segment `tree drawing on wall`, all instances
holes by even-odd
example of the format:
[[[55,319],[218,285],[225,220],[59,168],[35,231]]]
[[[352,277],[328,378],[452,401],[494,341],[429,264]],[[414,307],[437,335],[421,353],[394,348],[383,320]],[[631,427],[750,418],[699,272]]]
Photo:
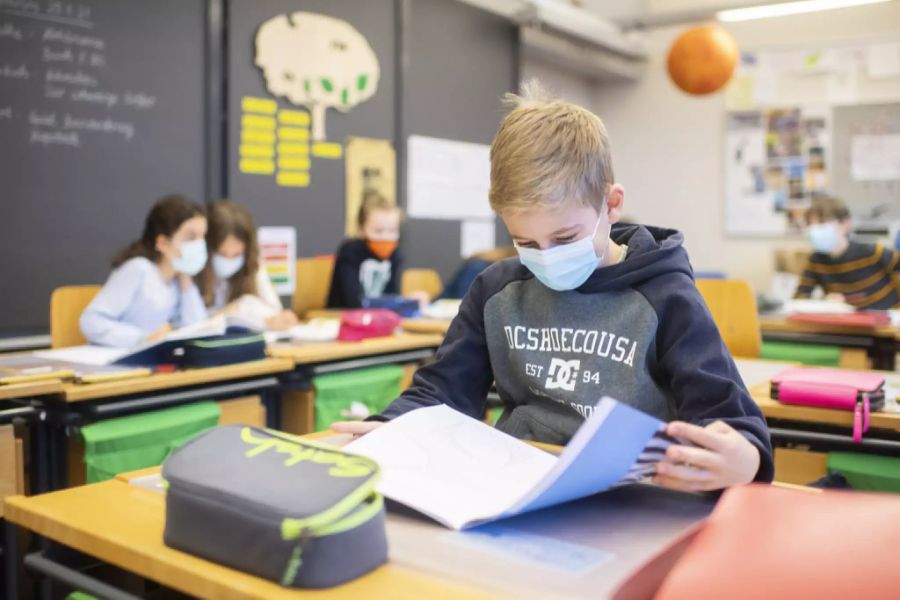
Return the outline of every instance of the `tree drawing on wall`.
[[[348,22],[328,16],[306,12],[295,12],[276,16],[266,21],[259,27],[255,41],[256,49],[255,64],[262,70],[269,93],[277,97],[284,97],[293,104],[306,107],[311,115],[313,141],[326,140],[325,126],[326,110],[332,108],[345,113],[374,95],[377,89],[380,73],[378,61],[373,50],[364,36]]]

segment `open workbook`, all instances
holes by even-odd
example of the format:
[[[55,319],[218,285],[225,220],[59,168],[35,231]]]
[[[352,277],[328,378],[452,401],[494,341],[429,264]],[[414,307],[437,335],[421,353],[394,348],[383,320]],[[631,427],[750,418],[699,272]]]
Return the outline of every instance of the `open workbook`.
[[[371,458],[380,465],[382,474],[378,489],[384,496],[410,507],[454,529],[463,529],[491,521],[592,495],[615,486],[638,481],[653,473],[655,463],[664,457],[666,448],[676,441],[665,434],[663,422],[610,398],[603,398],[558,457],[519,440],[444,405],[414,410],[391,421],[344,447],[346,451]]]
[[[210,337],[224,334],[231,326],[244,328],[244,324],[233,322],[233,318],[215,317],[201,322],[171,331],[165,337],[130,348],[121,348],[92,345],[75,346],[58,349],[34,352],[33,357],[97,366],[112,365],[138,366],[153,365],[172,360],[166,358],[172,348],[188,340]]]

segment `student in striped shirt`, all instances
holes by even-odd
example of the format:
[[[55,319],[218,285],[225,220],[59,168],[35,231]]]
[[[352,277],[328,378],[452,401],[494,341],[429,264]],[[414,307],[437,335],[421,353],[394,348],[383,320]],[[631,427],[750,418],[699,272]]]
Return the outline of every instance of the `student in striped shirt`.
[[[867,310],[886,310],[900,307],[900,253],[881,244],[866,244],[848,240],[851,215],[842,201],[832,198],[821,198],[814,200],[807,214],[807,236],[814,250],[804,270],[795,297],[808,298],[817,286],[822,288],[827,295],[840,295],[846,303]]]

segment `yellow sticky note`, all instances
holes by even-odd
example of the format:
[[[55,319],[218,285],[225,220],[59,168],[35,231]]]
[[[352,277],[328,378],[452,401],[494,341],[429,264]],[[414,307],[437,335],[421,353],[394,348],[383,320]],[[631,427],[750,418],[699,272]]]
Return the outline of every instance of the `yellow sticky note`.
[[[241,120],[242,128],[253,129],[275,129],[275,120],[273,117],[249,114],[243,114]]]
[[[310,170],[311,162],[308,157],[296,156],[278,156],[278,165],[279,169],[294,170]]]
[[[250,97],[242,97],[241,104],[242,111],[247,112],[274,115],[277,110],[277,104],[273,99]]]
[[[277,147],[279,155],[290,155],[309,156],[309,147],[307,144],[295,143],[279,143]]]
[[[239,147],[239,153],[241,157],[257,157],[270,158],[274,156],[274,150],[272,146],[266,145],[242,144]]]
[[[325,158],[334,159],[341,158],[343,150],[341,144],[335,143],[318,142],[313,144],[312,152],[313,156],[320,158]]]
[[[302,111],[289,110],[285,109],[278,112],[278,119],[281,124],[290,125],[309,126],[310,122],[310,117],[308,112]]]
[[[248,143],[274,144],[275,140],[275,134],[272,130],[250,129],[242,129],[241,134],[241,142]]]
[[[292,127],[278,127],[278,136],[280,140],[287,141],[308,141],[310,133],[308,129]]]
[[[275,164],[273,160],[259,159],[241,159],[239,162],[239,168],[241,172],[253,174],[272,174],[275,170]]]
[[[310,179],[308,172],[294,171],[279,171],[276,176],[276,181],[278,185],[288,187],[308,187]]]

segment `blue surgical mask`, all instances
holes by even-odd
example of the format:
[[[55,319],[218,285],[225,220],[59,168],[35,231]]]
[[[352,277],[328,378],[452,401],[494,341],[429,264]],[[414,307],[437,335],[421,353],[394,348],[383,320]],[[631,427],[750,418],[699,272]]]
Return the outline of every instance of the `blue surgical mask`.
[[[201,238],[189,241],[183,242],[180,247],[180,256],[172,260],[173,266],[177,272],[191,276],[198,274],[203,268],[207,261],[207,249],[205,240]]]
[[[807,229],[807,237],[816,253],[832,254],[839,245],[841,234],[838,228],[838,224],[834,222],[810,224]]]
[[[243,254],[232,258],[227,258],[217,253],[212,256],[213,271],[218,279],[228,280],[244,266],[245,260]]]
[[[584,283],[602,260],[606,252],[604,244],[604,253],[597,257],[594,248],[594,239],[597,234],[601,218],[599,218],[591,235],[571,243],[560,245],[544,250],[516,246],[521,263],[529,269],[542,284],[556,291],[573,290]]]

